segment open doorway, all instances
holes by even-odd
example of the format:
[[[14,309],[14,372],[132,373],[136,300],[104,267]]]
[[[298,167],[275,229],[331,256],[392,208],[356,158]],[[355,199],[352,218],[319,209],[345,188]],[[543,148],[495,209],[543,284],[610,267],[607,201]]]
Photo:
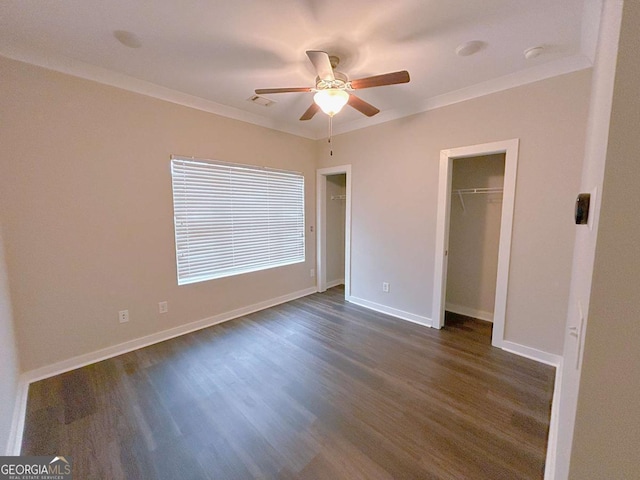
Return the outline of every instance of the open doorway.
[[[504,177],[500,223],[493,315],[492,346],[503,347],[505,323],[508,280],[515,194],[519,139],[504,141],[445,150],[441,151],[437,216],[436,225],[436,245],[432,318],[434,328],[441,328],[444,324],[449,246],[450,225],[452,194],[453,162],[458,159],[504,154]]]
[[[336,285],[344,284],[345,298],[349,300],[350,294],[351,196],[351,165],[345,165],[317,170],[316,204],[317,208],[317,262],[316,266],[317,288],[320,293]]]

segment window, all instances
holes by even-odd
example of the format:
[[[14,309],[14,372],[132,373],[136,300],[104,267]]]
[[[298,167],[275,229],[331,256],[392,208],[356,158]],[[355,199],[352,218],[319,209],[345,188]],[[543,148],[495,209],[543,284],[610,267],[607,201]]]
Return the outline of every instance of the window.
[[[300,173],[212,161],[205,161],[186,158],[172,157],[171,166],[173,189],[175,234],[178,280],[180,285],[297,263],[305,261],[304,216],[304,177]]]

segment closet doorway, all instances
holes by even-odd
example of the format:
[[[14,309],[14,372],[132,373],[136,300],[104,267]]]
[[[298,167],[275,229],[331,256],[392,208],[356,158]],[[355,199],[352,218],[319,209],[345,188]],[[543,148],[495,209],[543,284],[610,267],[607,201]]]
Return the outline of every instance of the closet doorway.
[[[518,149],[518,139],[510,140],[441,151],[436,236],[436,251],[434,275],[433,310],[433,326],[440,329],[444,324],[444,313],[447,302],[453,312],[493,321],[492,345],[502,348],[504,337],[507,291],[515,193]],[[470,219],[473,214],[490,214],[492,209],[500,199],[501,209],[493,223],[499,223],[497,231],[485,231],[490,226]],[[483,259],[475,258],[465,264],[465,249],[468,255],[481,252]],[[494,281],[494,285],[472,286],[472,283]],[[474,170],[478,173],[476,185],[471,185]],[[497,249],[497,257],[490,261],[491,251]],[[447,289],[449,267],[453,278]],[[452,254],[456,255],[455,259],[449,257],[450,245]],[[484,244],[474,246],[474,241]],[[460,278],[466,273],[469,278]],[[474,169],[474,159],[478,162]]]
[[[326,289],[345,284],[345,243],[346,195],[346,173],[326,175],[326,194],[325,198],[326,214],[325,232],[326,246],[325,252],[326,282]]]
[[[445,286],[445,311],[455,313],[493,323],[497,271],[498,251],[504,180],[505,153],[491,155],[454,159],[452,171],[452,186],[449,228],[449,239],[447,249],[447,282]]]
[[[316,272],[317,288],[320,293],[336,285],[344,284],[346,300],[350,298],[350,259],[351,207],[351,165],[345,165],[317,170],[316,204],[317,208],[317,253]]]

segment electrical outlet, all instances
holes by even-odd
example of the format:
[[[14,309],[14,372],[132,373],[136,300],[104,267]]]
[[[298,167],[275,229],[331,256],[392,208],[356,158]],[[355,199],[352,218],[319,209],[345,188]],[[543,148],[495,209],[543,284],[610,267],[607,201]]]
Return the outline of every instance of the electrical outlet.
[[[127,310],[123,310],[118,312],[119,323],[125,323],[129,321],[129,311]]]
[[[383,282],[382,284],[382,288],[383,292],[388,293],[389,293],[390,289],[390,284],[387,282]]]
[[[315,269],[311,268],[313,269],[310,269],[310,277],[313,277],[311,278],[315,277]]]
[[[163,301],[158,303],[158,309],[160,314],[163,314],[168,312],[168,303],[167,301]]]

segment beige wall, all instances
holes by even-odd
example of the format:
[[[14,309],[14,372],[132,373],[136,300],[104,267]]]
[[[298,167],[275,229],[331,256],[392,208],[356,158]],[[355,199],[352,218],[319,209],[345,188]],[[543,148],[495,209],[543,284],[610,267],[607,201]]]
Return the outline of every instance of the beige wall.
[[[640,3],[625,1],[624,6],[613,100],[600,220],[589,311],[569,478],[577,480],[624,479],[640,479],[640,463],[637,458],[640,439],[640,238],[638,182],[640,178],[640,138],[637,133],[640,122],[640,62],[637,54],[640,49]]]
[[[337,136],[333,140],[333,156],[329,156],[325,142],[320,142],[320,167],[352,164],[352,296],[431,318],[433,281],[439,150],[515,138],[520,140],[505,336],[507,340],[555,354],[561,354],[566,316],[574,232],[572,222],[573,203],[580,177],[590,86],[590,71],[580,71]],[[383,293],[381,287],[383,281],[391,282],[391,293]]]
[[[571,214],[583,147],[590,72],[584,71],[528,85],[335,137],[333,158],[329,159],[325,141],[315,142],[1,58],[0,90],[2,169],[0,180],[0,220],[4,225],[9,270],[22,272],[10,278],[22,367],[27,370],[313,286],[309,271],[315,263],[313,235],[307,234],[307,261],[302,264],[181,287],[176,286],[169,164],[169,155],[177,154],[298,170],[306,175],[307,225],[314,223],[314,168],[347,163],[353,165],[352,296],[431,318],[438,162],[440,149],[514,138],[521,138],[506,330],[506,339],[555,354],[561,351],[572,248]],[[118,325],[117,310],[130,309],[131,322]],[[158,315],[157,302],[169,301],[169,314]],[[382,281],[391,282],[391,292],[382,294]]]
[[[454,194],[451,200],[446,295],[447,309],[459,313],[466,314],[490,321],[493,317],[495,299],[502,205],[502,194],[483,194],[462,195],[462,201]],[[494,155],[453,160],[452,179],[452,189],[487,188],[504,188],[505,154]]]
[[[306,263],[178,287],[176,277],[169,155],[175,154],[296,170],[305,175],[307,225],[314,221],[316,142],[5,59],[0,58],[0,144],[2,148],[0,187],[0,221],[4,227],[5,241],[21,365],[26,371],[61,360],[311,287],[315,284],[308,271],[315,266],[314,237],[308,234]],[[117,311],[129,309],[131,321],[126,324],[118,324]],[[169,314],[158,315],[158,301],[169,301]]]
[[[346,200],[332,199],[332,196],[341,195],[345,195],[346,191],[346,174],[327,175],[326,192],[326,278],[327,283],[338,281],[344,281],[345,273],[345,228]]]
[[[8,444],[13,417],[15,403],[17,396],[19,371],[18,358],[15,343],[12,309],[4,251],[2,230],[0,227],[0,450],[1,454],[14,454],[8,450]]]

